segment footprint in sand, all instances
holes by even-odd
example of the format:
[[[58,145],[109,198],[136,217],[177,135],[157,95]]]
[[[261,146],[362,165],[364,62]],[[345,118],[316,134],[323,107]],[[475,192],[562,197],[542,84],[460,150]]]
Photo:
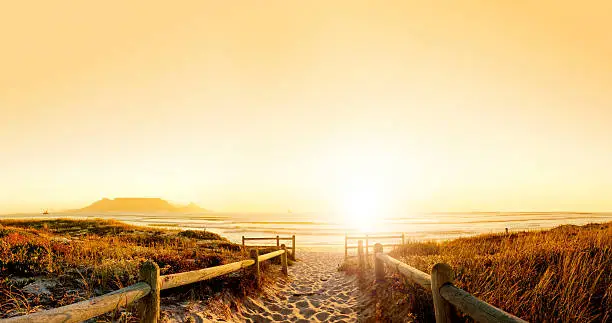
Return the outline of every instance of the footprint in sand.
[[[321,313],[317,313],[315,316],[318,320],[323,321],[327,320],[328,317],[329,319],[330,314],[326,312],[319,312]]]
[[[302,300],[302,301],[297,302],[296,305],[299,308],[305,308],[309,307],[309,305],[307,301]]]
[[[289,281],[278,281],[275,286],[276,290],[274,297],[263,297],[246,302],[242,315],[238,314],[232,321],[239,322],[247,321],[256,322],[352,322],[357,320],[357,312],[352,309],[358,308],[358,303],[355,295],[358,291],[356,279],[337,271],[337,267],[343,260],[343,254],[326,252],[300,252],[301,261],[296,262],[289,270]]]
[[[300,310],[300,314],[305,318],[309,318],[315,314],[315,310],[311,308],[302,308],[304,309]]]
[[[291,308],[282,308],[277,312],[283,315],[283,320],[284,318],[284,317],[288,316],[293,313],[293,309]]]

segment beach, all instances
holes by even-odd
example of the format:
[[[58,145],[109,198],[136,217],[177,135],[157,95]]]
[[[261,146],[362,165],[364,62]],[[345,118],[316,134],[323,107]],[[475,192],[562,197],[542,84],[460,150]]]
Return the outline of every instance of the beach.
[[[106,212],[68,213],[59,211],[44,215],[31,213],[4,215],[5,219],[42,219],[47,218],[100,219],[114,219],[130,224],[163,229],[206,230],[220,235],[236,243],[241,243],[242,236],[251,237],[287,236],[296,235],[298,247],[308,247],[326,250],[341,250],[344,244],[344,235],[383,234],[405,233],[407,240],[447,240],[489,233],[504,232],[507,227],[511,231],[533,231],[549,229],[562,224],[580,225],[612,221],[612,213],[564,212],[487,212],[461,213],[417,213],[395,214],[387,216],[372,216],[367,223],[358,223],[342,216],[322,213],[249,213],[217,212],[195,213],[164,213]]]
[[[581,226],[565,225],[550,230],[493,234],[447,241],[408,241],[403,245],[383,250],[386,256],[395,258],[391,264],[387,262],[384,277],[373,277],[372,256],[363,259],[369,266],[358,266],[353,250],[346,262],[344,253],[321,247],[298,247],[285,276],[282,258],[283,253],[272,248],[261,248],[258,260],[247,260],[252,251],[213,233],[204,231],[163,230],[129,225],[116,221],[93,220],[87,221],[63,220],[26,221],[2,220],[0,224],[0,272],[5,278],[0,285],[4,318],[35,313],[38,318],[49,315],[44,309],[72,313],[73,305],[92,307],[91,297],[115,297],[115,292],[147,287],[148,282],[140,279],[145,263],[151,268],[159,268],[158,276],[165,287],[159,295],[161,311],[155,310],[163,322],[198,322],[219,321],[242,322],[368,322],[378,321],[430,322],[433,318],[431,287],[427,284],[418,286],[403,278],[417,277],[412,274],[397,276],[397,262],[401,262],[426,276],[442,262],[456,273],[453,284],[498,308],[530,321],[569,321],[600,322],[610,319],[610,242],[612,222]],[[99,312],[101,321],[114,321],[120,318],[138,319],[141,303],[116,310]],[[15,297],[23,297],[24,303],[14,303]]]
[[[170,307],[166,313],[168,322],[193,322],[220,321],[243,322],[351,322],[360,321],[361,311],[367,301],[367,296],[360,292],[356,276],[337,270],[344,260],[342,253],[325,251],[310,251],[298,250],[298,260],[289,267],[289,273],[287,277],[280,276],[276,277],[275,282],[265,287],[261,296],[247,297],[238,311],[232,314],[229,318],[219,314],[216,310],[193,304],[189,307]],[[181,310],[177,314],[172,310]]]
[[[301,252],[299,257],[300,261],[295,263],[290,269],[290,274],[286,279],[278,280],[274,287],[276,290],[274,294],[259,298],[249,299],[245,304],[245,308],[236,321],[258,322],[273,321],[280,322],[284,321],[297,322],[355,322],[359,315],[360,294],[355,277],[338,271],[338,267],[343,261],[342,253],[324,252]]]

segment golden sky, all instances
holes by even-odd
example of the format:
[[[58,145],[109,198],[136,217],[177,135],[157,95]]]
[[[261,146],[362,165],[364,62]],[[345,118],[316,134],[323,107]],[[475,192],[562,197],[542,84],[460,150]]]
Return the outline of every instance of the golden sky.
[[[612,1],[450,1],[32,1],[4,1],[0,6],[0,213],[78,207],[102,197],[155,196],[178,202],[193,201],[214,210],[334,210],[363,198],[396,211],[419,210],[612,210],[612,19]]]

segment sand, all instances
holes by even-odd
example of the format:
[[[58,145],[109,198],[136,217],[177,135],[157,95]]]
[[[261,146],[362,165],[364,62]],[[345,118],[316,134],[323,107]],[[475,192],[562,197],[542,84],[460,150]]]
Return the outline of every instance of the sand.
[[[289,276],[285,279],[278,279],[276,283],[276,294],[247,300],[242,313],[236,317],[237,321],[245,322],[352,322],[357,320],[360,294],[355,276],[350,276],[338,271],[338,267],[343,261],[342,253],[324,252],[298,252],[299,261],[289,268]]]
[[[238,312],[234,312],[230,318],[210,312],[209,310],[196,304],[186,305],[179,305],[180,309],[171,310],[167,312],[182,313],[182,315],[171,315],[165,317],[168,322],[203,322],[218,321],[241,322],[350,322],[361,321],[360,309],[363,308],[364,296],[359,290],[356,276],[346,274],[338,271],[338,267],[343,261],[343,254],[338,252],[314,251],[302,251],[298,250],[297,261],[290,267],[288,276],[279,275],[273,284],[266,287],[262,296],[246,298]],[[268,270],[278,270],[277,265]]]

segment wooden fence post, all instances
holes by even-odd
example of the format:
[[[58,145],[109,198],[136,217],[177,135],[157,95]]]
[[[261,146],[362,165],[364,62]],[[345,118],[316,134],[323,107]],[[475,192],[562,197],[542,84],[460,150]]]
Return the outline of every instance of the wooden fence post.
[[[368,236],[366,233],[365,238],[365,264],[368,265],[369,259],[369,247]]]
[[[288,274],[288,268],[287,253],[287,249],[285,244],[283,244],[282,243],[281,248],[284,252],[281,256],[282,273],[286,275]]]
[[[278,234],[276,237],[276,239],[277,251],[280,247],[280,239]]]
[[[296,259],[296,242],[295,235],[293,235],[292,238],[292,248],[293,246],[292,253],[292,260],[295,261]]]
[[[449,323],[456,322],[454,310],[449,302],[442,297],[440,293],[440,288],[444,285],[449,283],[452,284],[454,279],[454,273],[451,267],[444,263],[438,263],[433,266],[431,277],[431,284],[434,307],[436,322],[439,323]]]
[[[242,236],[242,250],[244,253],[246,249],[245,248],[245,238],[246,237]]]
[[[402,244],[403,246],[405,243],[405,235],[403,232],[401,236]]]
[[[150,260],[141,264],[139,276],[140,280],[149,284],[151,289],[150,293],[139,301],[139,309],[141,322],[148,323],[157,323],[160,319],[160,270],[158,265]]]
[[[250,250],[250,258],[254,260],[253,271],[253,273],[255,277],[255,283],[258,288],[260,285],[260,265],[258,257],[259,257],[259,253],[257,248],[254,248]]]
[[[348,257],[348,237],[346,233],[345,234],[345,261]]]
[[[363,244],[363,240],[358,240],[358,257],[359,271],[362,272],[364,271],[364,263]]]
[[[379,282],[384,281],[385,272],[384,268],[384,264],[383,260],[378,259],[378,255],[383,253],[383,248],[382,244],[378,243],[377,242],[374,246],[374,259],[375,273],[376,281]]]

